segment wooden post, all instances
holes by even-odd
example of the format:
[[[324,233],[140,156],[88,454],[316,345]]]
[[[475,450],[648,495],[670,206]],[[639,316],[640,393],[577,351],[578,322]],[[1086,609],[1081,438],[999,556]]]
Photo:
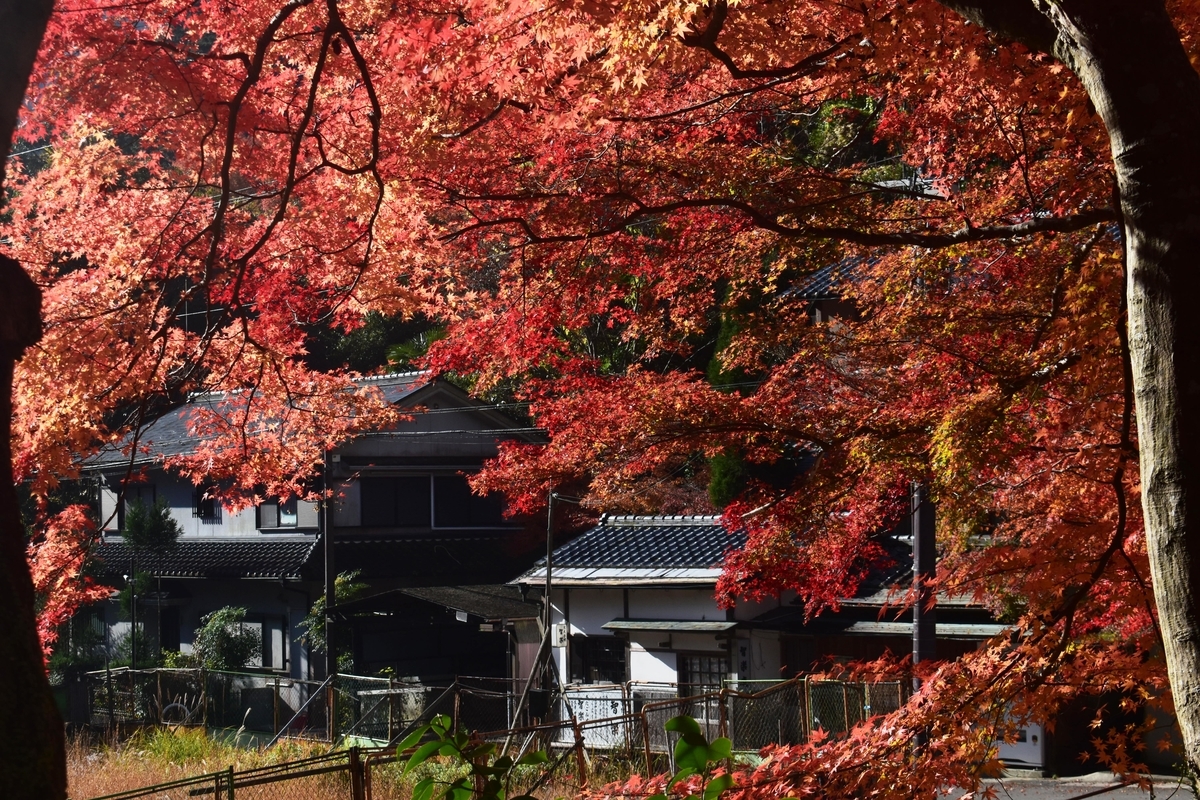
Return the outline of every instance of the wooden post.
[[[351,791],[351,800],[365,800],[365,791],[363,775],[363,766],[359,746],[354,746],[349,749],[349,764]]]
[[[582,790],[587,787],[587,772],[584,748],[584,741],[581,726],[577,718],[573,717],[572,724],[574,735],[576,755],[578,779],[578,788]]]

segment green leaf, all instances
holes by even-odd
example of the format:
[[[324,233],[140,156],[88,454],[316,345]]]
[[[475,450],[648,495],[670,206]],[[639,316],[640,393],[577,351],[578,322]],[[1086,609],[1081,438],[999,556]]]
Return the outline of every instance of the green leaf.
[[[513,765],[513,761],[511,757],[506,755],[496,760],[492,765],[492,767],[498,770],[505,771],[509,770]]]
[[[446,800],[472,800],[473,791],[465,777],[456,780],[449,785],[444,796]]]
[[[728,774],[724,774],[712,779],[705,788],[703,794],[703,800],[717,800],[721,793],[733,787],[734,783],[732,776]]]
[[[732,753],[732,744],[730,739],[726,737],[721,737],[714,740],[708,747],[710,761],[720,761],[731,757]]]
[[[414,787],[412,793],[412,800],[430,800],[435,783],[433,778],[425,778],[417,783]]]
[[[664,726],[665,731],[676,732],[683,734],[694,734],[702,737],[703,735],[699,724],[691,717],[687,715],[679,715],[668,720]]]
[[[416,750],[406,763],[403,774],[407,774],[413,769],[425,761],[435,753],[442,747],[442,742],[436,740],[426,743]]]
[[[450,717],[446,715],[436,715],[430,722],[430,727],[437,733],[442,736],[449,732],[452,726],[452,721]]]
[[[407,750],[416,746],[428,731],[429,725],[421,726],[403,740],[397,747],[397,755],[400,755]]]
[[[708,744],[702,734],[685,733],[677,742],[674,751],[677,767],[690,767],[699,772],[704,772],[711,760]]]
[[[527,753],[516,762],[517,765],[528,765],[549,763],[549,758],[545,750],[538,750]]]

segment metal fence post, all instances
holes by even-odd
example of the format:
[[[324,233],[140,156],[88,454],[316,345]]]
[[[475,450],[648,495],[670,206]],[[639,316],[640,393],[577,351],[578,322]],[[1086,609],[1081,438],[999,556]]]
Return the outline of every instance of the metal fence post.
[[[719,719],[718,730],[718,735],[723,737],[728,736],[728,718],[726,706],[726,701],[729,696],[728,691],[723,685],[718,692],[718,703],[719,707],[718,712]]]
[[[228,800],[235,800],[234,768],[232,765],[228,768],[227,773],[228,795],[227,793]]]
[[[652,755],[648,716],[644,710],[639,713],[641,723],[643,738],[644,751],[646,766],[646,770],[645,774],[649,776],[653,774],[652,769]]]
[[[107,708],[110,730],[115,730],[115,695],[112,676],[111,669],[106,667]]]

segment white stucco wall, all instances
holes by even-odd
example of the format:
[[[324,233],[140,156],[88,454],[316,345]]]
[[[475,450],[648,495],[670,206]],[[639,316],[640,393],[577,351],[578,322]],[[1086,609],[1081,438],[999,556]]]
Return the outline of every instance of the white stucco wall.
[[[674,652],[661,651],[657,650],[651,651],[635,643],[631,643],[629,654],[629,671],[631,680],[642,682],[671,683],[677,682],[677,658]]]
[[[568,589],[569,601],[566,605],[572,634],[596,635],[611,635],[610,631],[603,630],[602,626],[615,619],[622,618],[624,611],[623,591],[619,589]]]
[[[636,619],[682,620],[726,620],[726,612],[718,608],[711,588],[691,589],[653,589],[631,588],[629,592],[629,618]]]

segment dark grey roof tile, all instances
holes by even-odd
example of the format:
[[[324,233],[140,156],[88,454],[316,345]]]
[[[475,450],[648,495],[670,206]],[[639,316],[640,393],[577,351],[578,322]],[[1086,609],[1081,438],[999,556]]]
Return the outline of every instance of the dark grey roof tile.
[[[677,517],[606,517],[595,527],[555,551],[554,562],[559,567],[621,568],[707,568],[721,565],[727,550],[744,546],[745,534],[729,533],[715,516],[681,516]]]
[[[288,537],[247,536],[240,538],[181,538],[172,550],[164,553],[140,552],[136,553],[136,568],[159,577],[174,578],[299,578],[303,567],[317,544],[316,537]],[[121,539],[107,538],[98,544],[95,555],[100,566],[102,579],[115,580],[128,573],[134,556],[133,549]]]

